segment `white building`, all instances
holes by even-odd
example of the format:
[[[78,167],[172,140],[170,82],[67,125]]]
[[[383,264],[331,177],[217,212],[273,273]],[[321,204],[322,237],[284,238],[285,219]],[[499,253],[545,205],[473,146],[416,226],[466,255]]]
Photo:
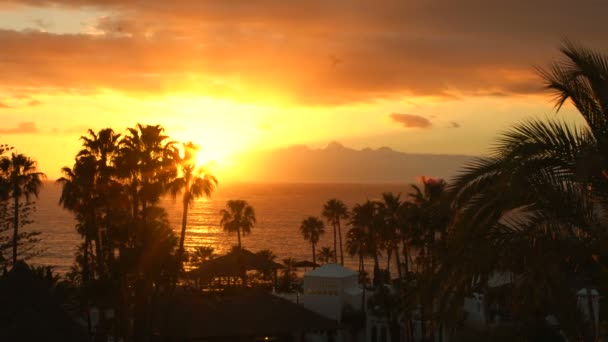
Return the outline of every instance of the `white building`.
[[[345,306],[349,306],[355,310],[360,310],[362,306],[362,299],[363,292],[358,283],[358,273],[342,266],[337,264],[327,264],[306,273],[305,272],[303,285],[304,293],[300,299],[301,303],[307,308],[320,314],[328,318],[341,321],[342,317],[342,312]]]

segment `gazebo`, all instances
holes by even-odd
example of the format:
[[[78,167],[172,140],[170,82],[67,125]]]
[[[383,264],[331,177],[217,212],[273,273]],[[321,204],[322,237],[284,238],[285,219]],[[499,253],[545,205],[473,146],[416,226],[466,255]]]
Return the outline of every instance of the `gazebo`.
[[[245,249],[235,249],[227,254],[206,262],[199,267],[189,272],[190,278],[209,282],[214,279],[228,279],[230,284],[234,281],[240,285],[237,280],[244,280],[247,271],[251,270],[264,271],[272,271],[276,281],[276,271],[284,266],[268,260],[252,252]]]

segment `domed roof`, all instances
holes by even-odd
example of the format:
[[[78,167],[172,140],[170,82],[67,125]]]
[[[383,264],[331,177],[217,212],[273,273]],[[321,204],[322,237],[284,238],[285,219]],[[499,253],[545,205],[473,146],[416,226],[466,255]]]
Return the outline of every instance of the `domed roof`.
[[[349,277],[356,276],[358,273],[348,268],[342,266],[338,264],[330,263],[332,264],[327,264],[315,269],[305,273],[304,277],[313,277],[334,278],[344,278]]]

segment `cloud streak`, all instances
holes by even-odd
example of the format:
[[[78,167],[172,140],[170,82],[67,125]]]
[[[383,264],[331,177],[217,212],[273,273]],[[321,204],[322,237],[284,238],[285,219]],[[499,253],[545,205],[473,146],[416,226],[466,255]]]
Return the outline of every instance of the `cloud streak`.
[[[418,115],[410,114],[404,114],[394,113],[389,115],[390,119],[395,123],[399,124],[407,128],[428,128],[432,126],[432,123],[426,118]]]
[[[34,122],[20,122],[16,127],[12,128],[0,129],[0,134],[10,135],[25,134],[31,134],[38,133],[39,131]]]

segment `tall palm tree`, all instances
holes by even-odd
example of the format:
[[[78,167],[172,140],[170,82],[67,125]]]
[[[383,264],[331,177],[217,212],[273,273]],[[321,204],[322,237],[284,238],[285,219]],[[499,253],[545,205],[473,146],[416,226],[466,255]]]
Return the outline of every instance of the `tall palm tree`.
[[[338,235],[339,246],[340,256],[340,261],[341,265],[344,265],[343,245],[342,241],[341,226],[341,220],[344,220],[348,218],[348,209],[346,205],[341,200],[335,199],[329,199],[324,205],[322,215],[333,227],[334,239],[334,249],[336,256],[335,262],[337,263],[337,257],[338,251],[336,239],[336,235]]]
[[[140,218],[145,221],[146,208],[150,205],[157,203],[167,186],[177,175],[177,160],[179,160],[179,154],[174,141],[169,140],[168,136],[164,134],[164,128],[159,125],[143,125],[138,123],[135,128],[128,128],[128,134],[121,139],[118,154],[115,160],[116,175],[125,182],[128,189],[131,202],[131,208],[134,218]]]
[[[76,162],[72,168],[64,166],[61,170],[63,176],[56,181],[62,185],[62,191],[60,196],[59,203],[62,207],[74,213],[78,222],[77,227],[78,232],[84,239],[83,252],[82,275],[83,285],[87,283],[90,277],[89,252],[91,248],[91,243],[95,237],[92,227],[94,221],[93,217],[96,209],[92,199],[94,183],[95,167],[93,158],[87,157],[80,157]]]
[[[442,179],[438,179],[423,177],[421,178],[422,188],[417,185],[411,185],[413,192],[409,194],[411,200],[410,211],[408,218],[413,226],[413,243],[419,248],[422,253],[420,262],[423,263],[422,267],[434,271],[436,264],[435,252],[438,247],[436,243],[437,237],[441,236],[440,243],[445,242],[445,234],[447,230],[450,212],[446,189],[448,184]]]
[[[205,169],[201,167],[196,168],[195,159],[196,154],[199,148],[191,142],[183,143],[184,155],[179,161],[181,172],[181,176],[172,181],[169,185],[171,194],[175,198],[178,193],[182,193],[182,220],[178,251],[178,259],[181,260],[184,252],[184,244],[186,233],[188,210],[193,204],[196,199],[203,196],[209,197],[214,190],[217,183],[217,179]]]
[[[20,218],[21,214],[20,210],[23,198],[28,203],[32,196],[37,197],[42,186],[42,180],[45,176],[44,173],[38,172],[36,166],[36,162],[23,154],[19,154],[11,153],[10,157],[7,156],[0,159],[0,170],[9,189],[9,196],[13,202],[13,250],[12,261],[14,266],[17,261]]]
[[[377,285],[380,280],[380,274],[379,257],[381,245],[381,240],[380,235],[383,223],[383,218],[378,211],[379,206],[377,202],[368,200],[362,204],[356,204],[353,208],[350,221],[352,233],[350,237],[356,237],[363,240],[358,244],[365,246],[365,250],[369,255],[373,257],[374,263],[374,283]]]
[[[311,242],[313,263],[317,264],[316,263],[316,245],[318,242],[321,235],[325,232],[324,228],[324,224],[321,220],[316,217],[311,216],[303,220],[300,226],[300,231],[305,240]]]
[[[390,272],[390,266],[392,253],[395,251],[395,255],[399,279],[402,279],[401,264],[399,252],[399,247],[400,235],[399,237],[402,209],[403,205],[400,198],[400,194],[386,193],[382,193],[382,202],[379,203],[380,209],[384,217],[385,223],[384,228],[381,234],[385,244],[387,253],[387,272]]]
[[[222,209],[220,212],[221,218],[220,224],[226,232],[232,233],[236,232],[238,237],[238,248],[242,250],[241,238],[241,234],[244,236],[250,233],[256,222],[255,212],[253,207],[244,200],[229,200],[226,204],[226,209]]]
[[[513,302],[534,304],[541,302],[564,303],[562,299],[574,296],[567,284],[575,282],[591,287],[599,275],[589,266],[608,259],[608,255],[603,247],[607,231],[605,214],[608,193],[608,56],[566,42],[561,49],[564,59],[546,69],[539,69],[547,87],[555,96],[557,111],[569,99],[586,123],[578,127],[559,120],[529,120],[517,125],[502,135],[490,156],[474,159],[455,180],[451,188],[454,195],[454,207],[458,210],[452,227],[448,260],[469,260],[466,268],[459,268],[455,265],[447,265],[442,269],[452,280],[452,289],[444,289],[446,298],[466,289],[472,279],[487,279],[488,275],[496,270],[518,274],[519,280],[511,284],[514,293],[532,294],[535,301],[520,297]],[[569,315],[580,311],[565,304],[551,308],[566,332],[579,337],[580,329]],[[531,311],[544,313],[548,308],[537,305],[527,305]],[[484,258],[474,258],[473,253],[479,254],[481,250],[485,254]],[[597,331],[594,322],[590,323],[595,336]]]
[[[77,155],[76,160],[78,162],[91,164],[89,168],[75,167],[73,171],[86,172],[85,178],[90,178],[87,182],[90,187],[87,194],[81,194],[87,197],[91,201],[89,210],[93,211],[86,228],[93,230],[91,233],[95,244],[98,271],[103,274],[105,267],[105,258],[104,253],[110,254],[109,252],[112,248],[108,243],[107,234],[107,230],[110,223],[110,208],[114,199],[110,198],[111,190],[116,184],[112,177],[114,176],[115,170],[112,164],[113,159],[118,151],[118,146],[120,134],[115,133],[113,129],[109,128],[105,128],[96,132],[90,129],[86,132],[89,134],[81,137],[83,147]]]
[[[365,265],[364,261],[366,257],[370,256],[367,235],[365,231],[361,227],[355,226],[357,227],[353,227],[347,231],[346,240],[346,248],[347,252],[351,257],[357,255],[358,255],[359,259],[358,269],[361,283],[366,273],[365,269]]]

